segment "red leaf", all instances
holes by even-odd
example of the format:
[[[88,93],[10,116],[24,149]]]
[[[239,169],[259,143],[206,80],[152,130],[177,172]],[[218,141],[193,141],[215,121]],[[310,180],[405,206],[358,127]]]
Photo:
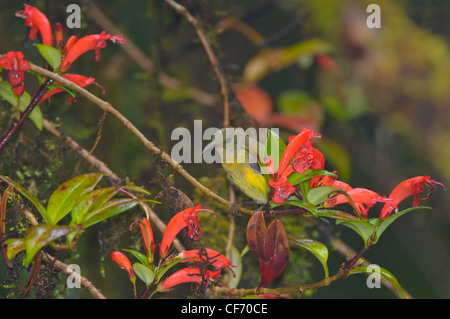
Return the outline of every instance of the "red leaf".
[[[258,288],[262,287],[276,278],[284,271],[289,259],[289,247],[287,234],[283,225],[280,220],[276,219],[268,226],[265,242],[265,259],[260,258],[260,267],[261,279]]]
[[[265,257],[266,228],[263,211],[258,211],[253,214],[248,223],[247,227],[246,236],[248,245],[251,251],[260,258],[264,259]]]

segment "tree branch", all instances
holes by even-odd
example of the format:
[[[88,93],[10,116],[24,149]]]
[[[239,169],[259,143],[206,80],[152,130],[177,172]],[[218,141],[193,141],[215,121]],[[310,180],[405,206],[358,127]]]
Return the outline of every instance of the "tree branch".
[[[176,11],[181,14],[193,25],[198,36],[205,50],[207,55],[219,81],[221,89],[221,93],[223,97],[224,109],[224,115],[223,126],[226,127],[230,126],[229,120],[229,94],[227,82],[223,73],[219,62],[198,20],[183,6],[173,0],[164,0],[169,5]]]
[[[19,120],[15,123],[13,125],[8,131],[5,135],[0,141],[0,152],[4,148],[9,141],[22,126],[27,118],[28,118],[30,114],[38,104],[43,95],[46,93],[47,88],[54,80],[48,77],[43,84],[39,88],[36,94],[32,98],[30,103],[27,107],[21,114]]]

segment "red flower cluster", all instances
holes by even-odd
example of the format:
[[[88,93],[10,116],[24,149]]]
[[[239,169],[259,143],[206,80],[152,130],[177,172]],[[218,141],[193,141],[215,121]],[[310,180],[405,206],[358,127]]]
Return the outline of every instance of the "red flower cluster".
[[[414,196],[413,206],[418,207],[420,200],[428,198],[437,185],[443,186],[441,183],[431,180],[429,176],[419,176],[406,180],[398,185],[388,197],[382,196],[371,190],[362,188],[354,188],[332,176],[313,177],[310,182],[310,188],[314,188],[320,186],[330,186],[342,189],[345,193],[335,195],[323,203],[323,208],[329,208],[344,203],[350,203],[354,204],[355,211],[359,218],[367,219],[367,211],[379,201],[385,204],[380,213],[380,219],[384,220],[396,209],[398,204],[406,198],[412,195]],[[321,136],[308,128],[304,128],[297,136],[290,137],[289,142],[281,158],[278,170],[275,174],[272,174],[269,184],[273,189],[271,196],[274,203],[281,204],[296,191],[295,187],[288,182],[288,176],[295,172],[302,174],[308,169],[323,169],[325,161],[323,154],[318,150],[313,147],[312,138]],[[430,191],[429,195],[425,198],[420,198],[419,194],[425,190],[426,185]]]
[[[161,289],[169,289],[175,286],[183,283],[192,282],[202,285],[207,285],[210,281],[213,282],[218,278],[221,273],[223,268],[234,267],[230,261],[222,254],[214,250],[206,248],[208,249],[192,250],[179,253],[179,257],[185,262],[201,263],[205,266],[202,268],[198,268],[186,267],[174,273],[165,280],[161,286]],[[214,270],[206,269],[209,265],[213,266]]]
[[[99,34],[94,34],[83,37],[79,39],[75,36],[70,36],[65,45],[63,45],[63,29],[61,23],[56,23],[55,28],[56,48],[60,51],[62,60],[59,68],[59,72],[64,74],[60,75],[80,86],[84,87],[92,83],[97,85],[94,78],[73,74],[65,74],[78,57],[90,50],[95,50],[96,61],[99,61],[100,55],[100,49],[106,47],[106,40],[110,40],[115,43],[127,43],[121,36],[113,36],[103,31]],[[33,6],[25,4],[24,9],[16,12],[16,16],[20,17],[25,19],[25,25],[31,28],[29,34],[29,38],[33,40],[36,39],[38,33],[40,34],[44,45],[53,46],[53,37],[51,25],[47,17],[37,8]],[[9,71],[9,82],[13,87],[15,93],[19,96],[23,93],[24,89],[23,83],[24,73],[30,67],[28,62],[24,60],[22,52],[8,52],[5,57],[0,62],[0,66]],[[54,94],[64,91],[63,89],[55,87],[44,95],[40,103]],[[68,102],[72,102],[71,98]]]
[[[322,136],[305,127],[298,135],[290,138],[287,146],[281,158],[277,172],[272,175],[269,184],[273,189],[272,194],[272,199],[274,203],[281,204],[292,194],[295,192],[295,187],[288,182],[288,176],[295,172],[302,174],[309,168],[318,169],[323,169],[324,165],[324,157],[322,153],[313,147],[312,138]]]
[[[218,278],[224,268],[233,267],[232,263],[222,254],[212,249],[207,248],[205,249],[184,251],[178,254],[176,258],[180,258],[182,263],[190,262],[195,263],[200,263],[204,266],[199,268],[191,267],[186,267],[174,273],[170,276],[161,284],[160,289],[169,289],[180,284],[190,282],[195,282],[199,284],[206,285],[210,282]],[[169,222],[164,233],[160,246],[159,253],[161,261],[168,257],[170,248],[175,238],[182,229],[189,228],[188,237],[192,239],[197,240],[201,238],[202,232],[198,215],[199,211],[207,211],[215,214],[214,212],[201,208],[201,204],[196,206],[186,209],[176,214]],[[155,249],[155,244],[152,229],[150,223],[146,217],[138,222],[140,226],[149,263],[153,263],[153,256]],[[119,266],[127,271],[130,279],[134,278],[134,273],[132,265],[126,256],[119,252],[115,251],[111,255],[112,260],[116,262]],[[212,269],[206,269],[211,265]],[[136,222],[129,226],[131,228]],[[159,263],[164,265],[164,262]]]
[[[30,63],[22,58],[24,58],[23,53],[19,51],[15,52],[11,51],[6,54],[6,56],[0,60],[0,66],[6,70],[9,70],[9,82],[11,85],[15,94],[18,96],[22,95],[24,91],[24,72],[30,68]]]

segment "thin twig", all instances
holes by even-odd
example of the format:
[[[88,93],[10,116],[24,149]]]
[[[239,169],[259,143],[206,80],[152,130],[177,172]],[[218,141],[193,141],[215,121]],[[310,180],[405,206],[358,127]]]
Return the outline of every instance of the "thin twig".
[[[104,162],[100,160],[85,149],[74,140],[70,137],[61,133],[53,124],[46,119],[43,120],[44,128],[52,134],[61,139],[73,150],[81,157],[89,163],[94,167],[100,172],[106,174],[115,182],[120,184],[124,181],[108,167]],[[163,234],[167,226],[152,209],[145,203],[141,203],[142,207],[146,212],[148,217],[156,226]],[[179,251],[185,250],[179,239],[175,239],[173,244],[175,248]]]
[[[144,134],[141,132],[124,116],[109,103],[99,98],[85,89],[80,87],[74,83],[54,73],[45,69],[35,65],[31,65],[30,70],[45,76],[84,96],[105,111],[113,115],[144,144],[147,150],[148,150],[154,154],[159,156],[176,170],[181,175],[195,187],[201,191],[207,196],[213,199],[231,209],[231,204],[227,201],[207,188],[191,175],[176,161],[168,154],[163,151],[152,142],[146,138]],[[254,212],[243,208],[239,208],[240,211],[245,214],[251,214]]]
[[[213,95],[202,91],[196,88],[189,87],[187,88],[177,79],[160,70],[158,73],[158,81],[164,86],[173,90],[178,90],[182,89],[187,91],[190,97],[205,106],[214,106],[218,103],[218,99]],[[130,57],[133,60],[145,71],[151,73],[155,72],[155,68],[154,64],[144,52],[132,41],[127,37],[127,44],[120,46]],[[97,6],[93,1],[86,0],[88,1],[84,1],[88,9],[87,12],[90,18],[101,27],[112,34],[122,34],[121,30],[115,26],[115,25]]]
[[[49,132],[59,138],[68,146],[95,168],[98,171],[108,175],[113,181],[117,183],[121,183],[122,179],[111,170],[108,167],[105,163],[94,156],[88,151],[82,147],[75,141],[69,136],[65,135],[59,130],[49,121],[45,118],[43,121],[43,127]]]
[[[231,289],[231,291],[236,297],[240,297],[250,295],[268,294],[275,295],[280,295],[290,293],[300,293],[302,296],[306,291],[323,287],[328,286],[333,282],[343,277],[346,273],[342,270],[339,270],[336,274],[332,276],[315,283],[305,284],[290,287],[278,288],[266,288],[244,289]],[[230,292],[229,288],[221,287],[214,287],[214,293],[219,294],[229,294]]]
[[[86,278],[82,276],[78,273],[69,271],[69,265],[64,263],[56,258],[45,252],[41,251],[41,255],[44,261],[52,265],[67,276],[71,276],[80,283],[83,288],[91,294],[94,298],[101,299],[106,299],[104,295],[100,291],[100,290],[96,288],[94,284]],[[25,207],[23,207],[22,211],[33,226],[39,225],[39,223],[33,213]]]
[[[213,67],[220,84],[221,89],[221,93],[223,97],[224,109],[224,115],[223,126],[228,128],[229,124],[229,94],[227,82],[223,73],[219,62],[199,22],[184,6],[180,4],[173,0],[165,0],[174,10],[181,14],[193,25],[198,36]]]
[[[331,243],[336,250],[342,255],[345,257],[352,256],[356,255],[356,252],[354,250],[341,240],[337,238],[332,238]],[[382,278],[381,281],[384,286],[392,292],[395,296],[399,298],[403,298],[403,297],[400,291],[393,285],[387,281]],[[362,258],[361,266],[368,266],[372,264],[368,259]],[[412,295],[403,289],[406,299],[413,299]]]
[[[21,114],[19,120],[15,123],[13,125],[8,131],[5,135],[0,141],[0,151],[1,151],[22,126],[27,118],[28,118],[30,114],[38,104],[43,95],[46,93],[48,85],[50,85],[54,80],[48,77],[43,84],[39,88],[36,94],[32,98],[30,103],[27,107]]]
[[[74,281],[79,282],[82,287],[92,295],[95,299],[107,299],[101,292],[93,283],[83,276],[75,271],[70,271],[71,267],[67,264],[61,261],[47,253],[41,252],[44,261],[52,265],[61,272],[67,276],[71,276],[74,280]]]

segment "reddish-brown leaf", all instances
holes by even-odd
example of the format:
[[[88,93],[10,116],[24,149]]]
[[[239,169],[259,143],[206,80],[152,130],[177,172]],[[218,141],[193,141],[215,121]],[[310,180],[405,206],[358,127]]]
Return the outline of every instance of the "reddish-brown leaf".
[[[260,258],[265,259],[265,252],[266,232],[266,228],[263,211],[258,211],[253,214],[248,223],[246,233],[247,243],[251,251]]]
[[[260,266],[261,280],[258,286],[258,288],[262,287],[276,278],[284,271],[289,259],[289,246],[287,234],[283,225],[280,220],[276,219],[268,226],[267,230],[265,244],[265,259],[260,258]]]

